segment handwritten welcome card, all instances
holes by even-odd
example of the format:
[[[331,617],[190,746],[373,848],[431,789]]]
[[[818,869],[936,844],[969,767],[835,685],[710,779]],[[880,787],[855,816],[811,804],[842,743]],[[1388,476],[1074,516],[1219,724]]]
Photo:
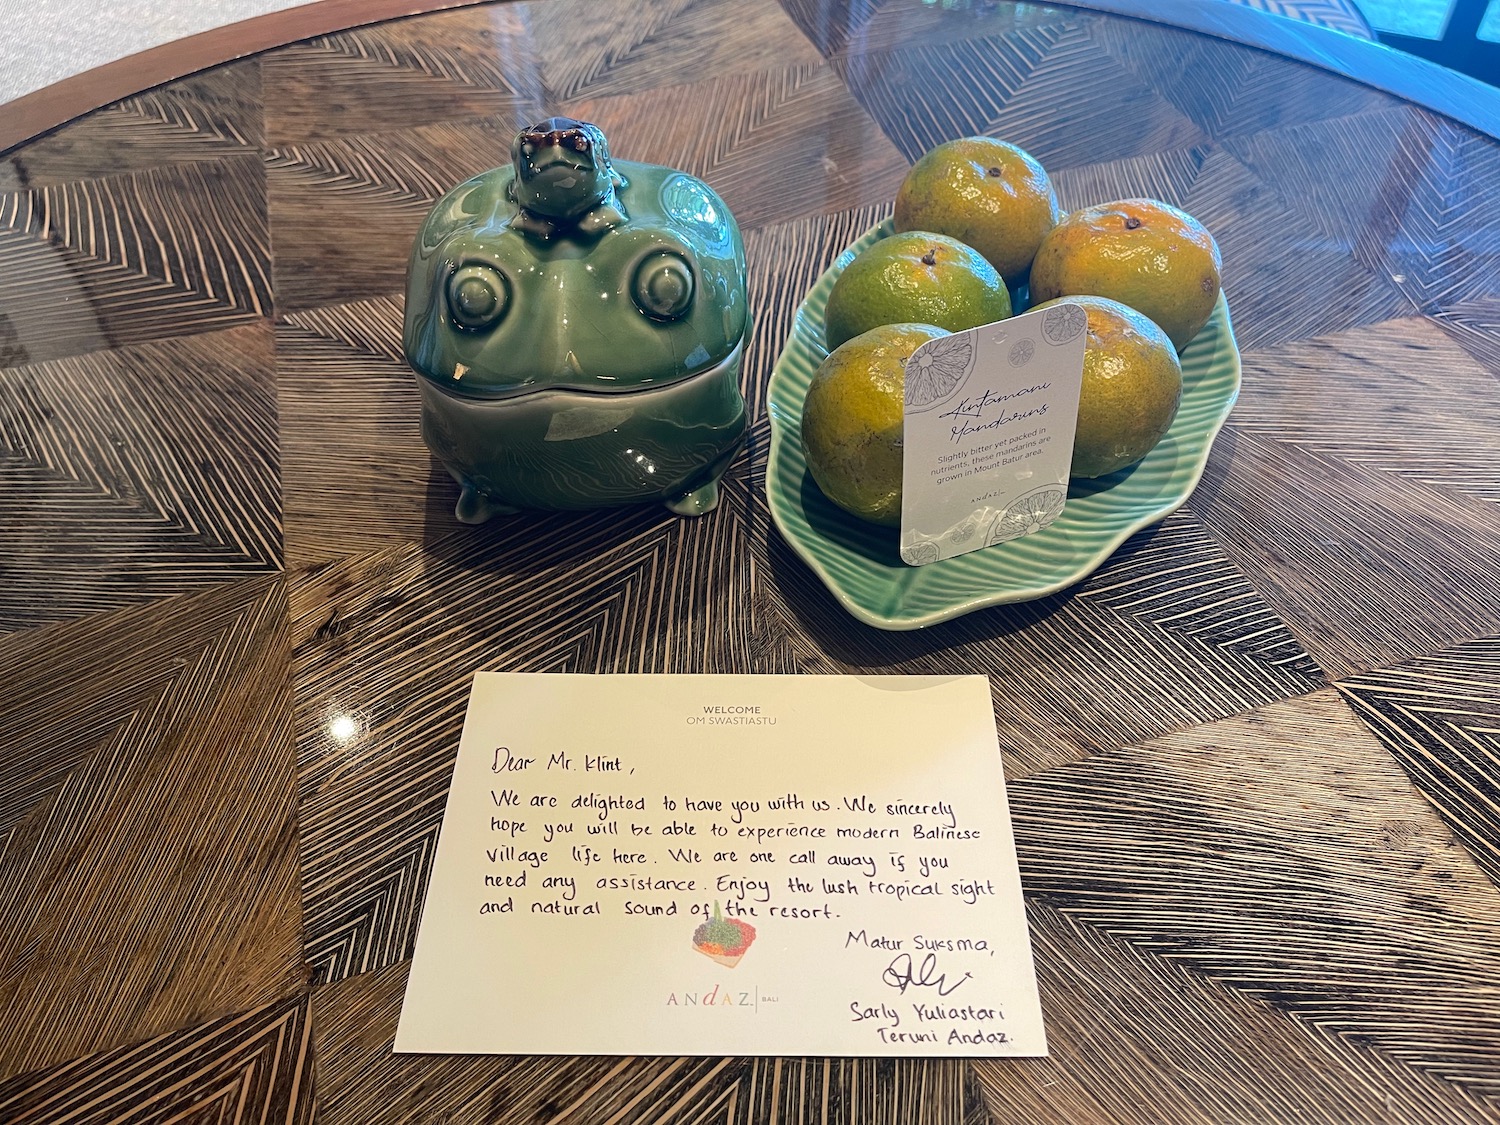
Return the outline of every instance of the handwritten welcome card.
[[[985,678],[480,674],[475,677],[396,1040],[397,1052],[714,1055],[986,1056],[1046,1054],[988,683]]]
[[[1004,542],[1049,526],[1061,512],[1066,500],[1081,385],[1086,337],[1086,314],[1079,305],[1066,303],[923,343],[906,363],[903,493],[900,551],[903,562],[921,565]]]

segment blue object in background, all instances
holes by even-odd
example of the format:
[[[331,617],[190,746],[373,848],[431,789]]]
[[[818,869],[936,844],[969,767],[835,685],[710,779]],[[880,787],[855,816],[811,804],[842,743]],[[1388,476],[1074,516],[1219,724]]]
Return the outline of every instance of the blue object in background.
[[[1472,76],[1492,85],[1500,86],[1500,0],[1357,0],[1360,10],[1382,43]]]
[[[1358,0],[1358,5],[1367,22],[1378,33],[1387,33],[1410,37],[1441,40],[1453,0]]]
[[[1489,4],[1480,25],[1477,37],[1482,41],[1493,43],[1500,43],[1500,0],[1490,0]]]

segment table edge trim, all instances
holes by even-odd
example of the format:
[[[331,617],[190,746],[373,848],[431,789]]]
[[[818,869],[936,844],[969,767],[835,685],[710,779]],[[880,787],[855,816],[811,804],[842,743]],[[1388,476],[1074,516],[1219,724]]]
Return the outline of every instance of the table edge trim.
[[[302,40],[405,17],[486,3],[490,0],[313,0],[313,2],[217,27],[141,51],[63,79],[0,105],[0,156],[95,110],[181,78]]]

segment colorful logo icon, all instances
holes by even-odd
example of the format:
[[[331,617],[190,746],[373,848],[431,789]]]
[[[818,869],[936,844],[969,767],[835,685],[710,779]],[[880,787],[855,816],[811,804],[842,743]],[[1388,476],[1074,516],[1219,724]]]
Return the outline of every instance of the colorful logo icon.
[[[732,968],[737,965],[756,937],[755,927],[737,918],[725,919],[721,913],[719,903],[715,900],[713,917],[696,928],[692,938],[694,948],[723,966]]]

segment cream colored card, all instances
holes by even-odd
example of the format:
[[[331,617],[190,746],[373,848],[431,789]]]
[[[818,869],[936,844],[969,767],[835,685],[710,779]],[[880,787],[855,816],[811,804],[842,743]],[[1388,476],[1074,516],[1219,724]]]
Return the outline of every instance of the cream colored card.
[[[1001,543],[1043,529],[1056,520],[1065,505],[1078,412],[1086,337],[1086,314],[1078,304],[1066,303],[927,341],[905,363],[905,407],[900,555],[909,565],[922,565]]]
[[[474,681],[395,1043],[397,1052],[691,1055],[1036,1056],[1046,1049],[987,679],[983,677],[700,676],[479,673]]]

